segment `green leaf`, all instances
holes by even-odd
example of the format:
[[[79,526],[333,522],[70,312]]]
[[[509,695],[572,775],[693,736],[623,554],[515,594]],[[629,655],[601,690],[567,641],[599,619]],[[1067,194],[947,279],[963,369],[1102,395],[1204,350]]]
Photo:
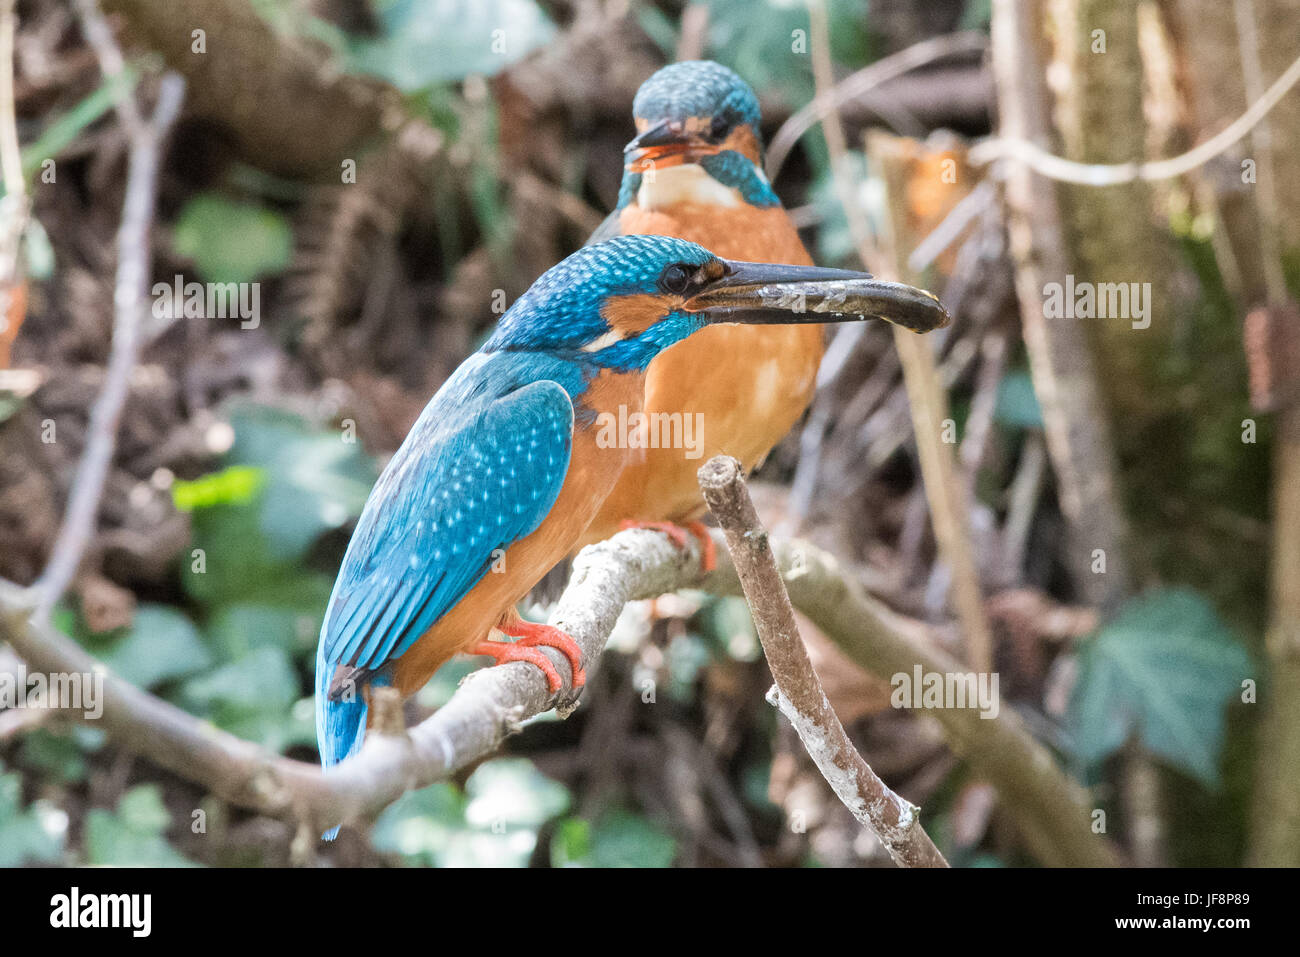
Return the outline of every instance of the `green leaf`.
[[[802,105],[812,98],[814,87],[807,49],[809,21],[805,5],[787,0],[708,0],[709,11],[708,53],[710,57],[732,68],[760,93],[775,94],[791,108]],[[847,66],[865,65],[871,53],[870,39],[866,29],[867,0],[833,0],[829,5],[831,52],[836,61]],[[804,42],[801,50],[796,40],[800,36]]]
[[[186,511],[223,504],[245,504],[253,500],[263,484],[265,477],[263,469],[249,466],[233,466],[217,472],[209,474],[192,481],[177,480],[171,485],[173,502],[178,510]]]
[[[675,636],[670,642],[666,651],[666,661],[668,673],[667,691],[673,700],[685,704],[692,702],[695,696],[695,685],[701,670],[709,664],[713,657],[708,644],[698,636],[689,632]]]
[[[1149,750],[1211,786],[1217,785],[1219,754],[1224,734],[1224,708],[1237,693],[1250,668],[1250,658],[1205,599],[1189,589],[1167,589],[1130,601],[1115,619],[1084,644],[1079,655],[1079,675],[1069,704],[1068,725],[1077,755],[1092,764],[1116,752],[1136,732]]]
[[[375,849],[400,854],[408,863],[444,867],[525,866],[535,850],[539,825],[568,809],[571,799],[566,788],[539,773],[529,760],[521,759],[498,759],[481,765],[466,783],[465,795],[445,782],[403,796],[381,815],[370,834]]]
[[[230,409],[230,420],[237,438],[228,458],[231,464],[256,467],[267,476],[259,501],[259,524],[270,548],[270,558],[280,561],[296,560],[322,532],[340,527],[359,515],[377,475],[374,467],[355,441],[346,441],[344,432],[313,430],[298,416],[270,407],[238,404]]]
[[[140,74],[131,64],[125,64],[123,70],[114,76],[104,79],[98,87],[67,112],[47,124],[39,137],[22,151],[22,166],[24,175],[31,177],[41,166],[44,160],[54,157],[74,142],[81,133],[111,109],[120,95],[132,96]]]
[[[24,811],[21,804],[21,776],[17,773],[0,774],[0,868],[12,868],[26,863],[55,861],[62,855],[67,822],[67,813],[45,801],[34,802],[31,807]]]
[[[235,661],[260,648],[271,647],[284,650],[295,656],[314,650],[321,623],[321,618],[328,596],[327,590],[308,610],[286,605],[246,603],[223,606],[217,611],[207,632],[209,644],[223,662]]]
[[[71,734],[57,733],[45,728],[36,728],[25,735],[19,750],[18,761],[26,770],[37,773],[41,778],[68,784],[79,782],[85,778],[87,766],[82,750],[77,741]]]
[[[671,866],[676,852],[676,842],[671,836],[642,816],[620,809],[605,812],[594,824],[572,818],[562,822],[551,845],[552,861],[557,866],[575,866],[601,868],[616,867],[636,867],[665,868]]]
[[[252,711],[262,710],[270,706],[287,707],[297,698],[297,679],[284,650],[272,647],[260,647],[239,660],[188,681],[185,686],[185,698],[204,710],[221,707],[233,710]]]
[[[377,5],[383,28],[382,37],[354,42],[349,60],[353,70],[379,76],[405,92],[419,91],[437,84],[459,81],[472,74],[491,76],[550,40],[556,29],[534,0],[380,0]]]
[[[101,808],[90,809],[85,818],[85,849],[88,864],[124,867],[187,867],[198,866],[170,847],[163,834],[170,822],[170,815],[163,804],[159,787],[151,784],[138,786],[126,792],[119,801],[116,814]]]
[[[199,275],[208,282],[250,282],[262,276],[277,274],[288,266],[292,256],[293,238],[291,227],[283,216],[262,206],[234,201],[216,193],[205,193],[194,197],[182,208],[175,225],[173,242],[177,255],[194,260]]]
[[[409,863],[433,865],[452,839],[452,835],[463,827],[464,797],[457,787],[447,782],[441,782],[404,795],[386,809],[375,822],[371,834],[371,843],[377,850],[402,855]]]
[[[995,420],[1006,426],[1024,428],[1043,428],[1042,412],[1035,393],[1030,375],[1027,371],[1017,370],[1005,374],[999,384],[994,413]]]
[[[241,738],[257,742],[270,750],[281,752],[293,746],[315,744],[314,716],[311,699],[302,699],[299,676],[290,659],[290,649],[263,645],[227,665],[188,680],[174,697],[182,707]]]
[[[502,825],[539,825],[568,809],[570,798],[566,788],[538,771],[532,762],[525,758],[503,758],[480,765],[466,783],[467,802],[465,813],[466,822],[473,826],[488,828]]]
[[[186,615],[174,607],[158,604],[143,604],[138,606],[130,626],[108,636],[89,636],[82,640],[87,649],[116,674],[139,687],[152,688],[171,680],[203,670],[211,664],[211,657],[200,639],[198,629]]]

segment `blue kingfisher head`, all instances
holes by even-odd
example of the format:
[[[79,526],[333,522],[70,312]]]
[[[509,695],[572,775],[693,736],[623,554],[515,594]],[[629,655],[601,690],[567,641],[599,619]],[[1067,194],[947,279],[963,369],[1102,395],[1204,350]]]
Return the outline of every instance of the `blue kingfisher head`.
[[[779,202],[762,170],[764,149],[760,128],[761,115],[758,99],[751,87],[733,71],[713,61],[684,61],[661,68],[641,86],[632,104],[637,135],[625,148],[625,173],[619,201],[620,208],[635,200],[646,178],[705,174],[725,190],[734,190],[745,203],[767,207]]]
[[[945,325],[949,318],[933,294],[905,285],[876,280],[866,273],[818,267],[741,262],[719,258],[697,244],[676,238],[630,234],[580,249],[547,272],[510,307],[482,351],[544,353],[594,370],[643,371],[659,352],[712,323],[782,324],[821,323],[883,318],[920,332]]]

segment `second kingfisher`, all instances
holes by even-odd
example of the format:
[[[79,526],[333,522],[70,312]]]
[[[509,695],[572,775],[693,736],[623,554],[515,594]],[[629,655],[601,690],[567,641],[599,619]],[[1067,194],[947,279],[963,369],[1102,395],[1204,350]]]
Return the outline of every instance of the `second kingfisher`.
[[[712,61],[685,61],[662,68],[642,85],[632,104],[637,135],[626,147],[626,165],[617,209],[592,240],[618,234],[660,234],[695,241],[722,257],[751,261],[805,265],[813,263],[764,173],[759,102],[752,88],[734,72]],[[583,544],[600,540],[628,525],[658,526],[681,541],[683,533],[674,525],[690,525],[705,546],[706,564],[711,564],[711,543],[696,520],[705,511],[695,473],[704,460],[721,453],[736,457],[746,470],[754,468],[789,431],[810,403],[824,346],[823,327],[813,325],[714,326],[664,351],[647,369],[644,422],[660,416],[692,416],[702,432],[692,449],[656,447],[647,439],[643,456],[629,466],[583,538]]]

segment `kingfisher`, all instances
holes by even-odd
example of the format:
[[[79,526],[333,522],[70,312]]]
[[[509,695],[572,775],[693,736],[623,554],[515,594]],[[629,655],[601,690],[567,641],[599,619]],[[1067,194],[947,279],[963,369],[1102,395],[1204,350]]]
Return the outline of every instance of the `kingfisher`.
[[[759,101],[751,87],[733,71],[713,61],[684,61],[661,68],[640,87],[632,107],[637,134],[625,148],[625,167],[617,207],[593,237],[594,241],[614,235],[659,234],[691,240],[728,259],[810,266],[813,262],[763,170],[764,154]],[[706,568],[714,563],[712,540],[698,521],[705,509],[695,474],[701,461],[720,453],[734,456],[747,472],[760,463],[803,414],[811,401],[824,348],[824,328],[817,324],[762,326],[716,325],[662,352],[647,370],[644,422],[660,421],[659,415],[690,417],[703,428],[697,444],[686,450],[647,440],[642,455],[628,467],[585,534],[581,544],[598,541],[627,526],[655,527],[684,543],[686,527],[701,540]]]
[[[496,663],[527,662],[539,669],[552,696],[564,686],[558,668],[541,649],[549,645],[568,659],[575,690],[586,681],[579,649],[569,636],[551,626],[523,621],[514,607],[559,560],[573,551],[635,452],[634,443],[610,440],[609,423],[624,410],[642,411],[647,368],[664,349],[721,323],[758,324],[848,321],[884,316],[922,332],[946,321],[946,312],[930,293],[845,270],[726,260],[684,239],[637,234],[585,247],[545,273],[503,316],[491,337],[452,374],[428,403],[367,499],[343,558],[321,628],[316,665],[316,718],[320,756],[326,770],[359,749],[366,728],[369,689],[383,685],[409,697],[456,653],[490,656]]]

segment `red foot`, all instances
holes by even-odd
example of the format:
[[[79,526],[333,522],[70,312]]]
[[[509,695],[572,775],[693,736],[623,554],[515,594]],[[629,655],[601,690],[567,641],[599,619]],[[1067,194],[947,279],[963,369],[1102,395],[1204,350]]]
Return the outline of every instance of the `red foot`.
[[[547,680],[550,694],[558,693],[563,684],[558,672],[552,662],[537,646],[553,647],[568,658],[573,672],[573,686],[575,690],[585,684],[586,676],[581,664],[581,651],[571,637],[553,626],[521,621],[510,624],[501,630],[518,641],[512,642],[483,640],[468,650],[467,654],[493,657],[497,665],[515,661],[531,662],[542,671]]]
[[[679,547],[684,548],[687,542],[687,533],[695,536],[701,547],[701,569],[706,573],[716,569],[716,546],[707,528],[702,522],[696,521],[689,522],[682,526],[669,522],[656,522],[625,520],[620,523],[620,530],[632,528],[641,528],[661,531],[666,535]]]

